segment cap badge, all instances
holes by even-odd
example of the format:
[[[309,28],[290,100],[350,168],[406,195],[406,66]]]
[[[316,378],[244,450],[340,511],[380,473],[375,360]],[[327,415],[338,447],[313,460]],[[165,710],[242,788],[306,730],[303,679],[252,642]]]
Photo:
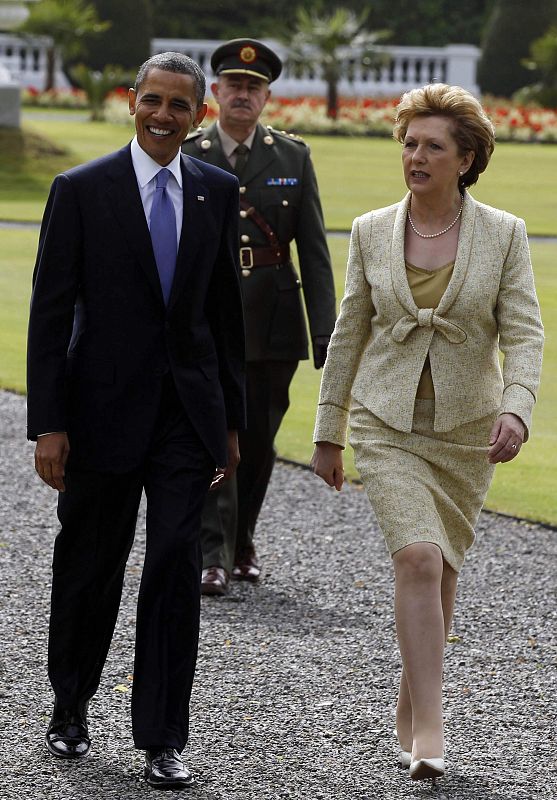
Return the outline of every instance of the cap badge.
[[[254,48],[250,46],[243,46],[240,51],[240,58],[243,62],[247,64],[251,64],[255,60],[257,56],[256,52]]]
[[[210,140],[209,139],[205,139],[201,141],[200,146],[203,150],[207,150],[211,148],[212,144]]]

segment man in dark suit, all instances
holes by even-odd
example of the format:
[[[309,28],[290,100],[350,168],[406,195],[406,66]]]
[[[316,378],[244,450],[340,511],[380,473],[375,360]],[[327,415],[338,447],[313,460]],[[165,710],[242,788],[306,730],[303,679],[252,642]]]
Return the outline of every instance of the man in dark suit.
[[[307,145],[299,138],[264,127],[258,120],[270,95],[269,84],[280,75],[282,64],[276,53],[260,42],[250,39],[235,39],[220,46],[213,54],[210,62],[217,79],[211,88],[220,109],[218,122],[190,135],[182,151],[236,174],[240,181],[240,254],[246,333],[247,379],[247,430],[240,434],[241,461],[235,479],[207,498],[202,519],[203,572],[202,589],[203,594],[226,594],[231,572],[236,579],[256,581],[260,573],[254,542],[254,531],[275,461],[274,439],[289,404],[289,387],[300,359],[308,359],[308,340],[301,297],[303,292],[310,330],[315,368],[322,368],[336,316],[333,278],[315,174]],[[290,243],[296,241],[301,275],[300,279],[292,263]]]
[[[180,154],[180,146],[191,127],[204,119],[205,78],[197,64],[181,54],[164,53],[146,61],[129,93],[130,113],[135,116],[136,135],[130,146],[56,177],[44,215],[33,282],[28,349],[28,438],[37,440],[35,462],[40,477],[59,492],[58,513],[62,528],[55,542],[49,644],[49,675],[55,694],[54,710],[45,740],[50,753],[61,758],[81,758],[88,754],[87,705],[97,689],[117,616],[126,561],[132,544],[141,493],[147,496],[146,554],[138,602],[132,712],[135,747],[146,750],[145,778],[154,787],[181,789],[194,782],[180,755],[188,736],[188,709],[197,653],[201,569],[199,530],[203,500],[212,481],[231,476],[239,460],[237,431],[244,426],[244,337],[237,251],[238,181],[229,174]]]

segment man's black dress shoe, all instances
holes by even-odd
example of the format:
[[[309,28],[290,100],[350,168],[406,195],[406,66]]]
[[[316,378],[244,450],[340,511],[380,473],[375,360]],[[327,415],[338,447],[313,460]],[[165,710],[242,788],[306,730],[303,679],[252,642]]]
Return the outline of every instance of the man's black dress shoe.
[[[144,775],[146,782],[155,788],[166,789],[185,789],[195,785],[195,780],[192,774],[184,765],[180,755],[175,748],[163,748],[158,750],[146,750]]]
[[[53,714],[46,733],[46,745],[50,753],[56,757],[70,759],[78,759],[86,757],[90,751],[91,743],[88,735],[87,720],[87,702],[71,708],[62,708],[56,700],[55,702]]]

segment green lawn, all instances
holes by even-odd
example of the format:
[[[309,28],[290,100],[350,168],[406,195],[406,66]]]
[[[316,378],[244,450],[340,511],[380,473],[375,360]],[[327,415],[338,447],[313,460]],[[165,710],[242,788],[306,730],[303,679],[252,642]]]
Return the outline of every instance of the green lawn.
[[[130,128],[84,121],[83,116],[61,113],[43,114],[26,122],[23,133],[0,131],[0,219],[40,220],[51,180],[60,170],[116,149],[130,139]],[[552,410],[557,392],[557,299],[556,244],[536,242],[532,248],[547,337],[542,388],[535,416],[532,440],[514,463],[499,467],[488,500],[489,508],[557,524],[557,424]],[[366,138],[308,137],[318,173],[327,227],[331,229],[349,229],[353,218],[366,210],[394,202],[405,192],[400,169],[400,146],[391,140]],[[557,146],[498,144],[491,165],[472,193],[477,199],[504,208],[525,218],[531,234],[557,235],[557,194],[553,187],[557,166]],[[0,315],[0,386],[24,392],[24,352],[31,274],[37,242],[37,230],[0,230],[0,289],[2,300]],[[279,451],[283,456],[307,463],[311,455],[311,433],[317,399],[319,375],[307,362],[300,366],[292,390],[292,405],[278,438]],[[348,239],[330,236],[330,245],[334,261],[338,297],[342,295]],[[356,477],[349,453],[347,475]]]
[[[24,124],[23,133],[0,128],[0,219],[11,220],[40,221],[50,186],[55,175],[67,168],[117,149],[130,139],[130,131],[127,127],[69,119],[53,114],[47,119],[38,119]],[[42,143],[40,137],[47,137]]]
[[[80,114],[74,118],[65,111],[29,118],[25,123],[25,130],[30,134],[40,134],[66,150],[65,156],[53,156],[47,153],[38,158],[24,159],[22,164],[14,157],[13,148],[0,140],[0,219],[25,220],[40,220],[50,182],[55,174],[66,167],[104,154],[121,146],[129,140],[132,131],[130,127],[88,122]],[[387,205],[399,199],[405,191],[400,167],[400,145],[389,139],[374,138],[318,137],[306,137],[311,146],[319,181],[327,228],[332,229],[349,229],[353,218],[366,210]],[[554,187],[554,177],[557,172],[557,145],[497,144],[491,164],[472,193],[481,201],[503,208],[525,218],[530,234],[557,235],[557,194]]]
[[[557,426],[554,409],[557,392],[557,272],[555,268],[557,245],[548,243],[534,243],[532,247],[537,283],[546,329],[546,345],[542,388],[535,413],[532,440],[525,447],[516,461],[499,467],[487,503],[489,508],[528,518],[557,524]],[[0,229],[0,294],[2,301],[0,308],[0,387],[25,391],[24,354],[31,276],[38,236],[37,230],[19,230]],[[312,451],[311,439],[319,386],[320,374],[307,362],[303,362],[296,375],[291,392],[292,403],[278,437],[278,451],[285,457],[308,464]],[[334,263],[338,298],[342,296],[348,237],[331,236],[329,240]],[[357,477],[349,451],[347,457],[347,475],[351,478]]]

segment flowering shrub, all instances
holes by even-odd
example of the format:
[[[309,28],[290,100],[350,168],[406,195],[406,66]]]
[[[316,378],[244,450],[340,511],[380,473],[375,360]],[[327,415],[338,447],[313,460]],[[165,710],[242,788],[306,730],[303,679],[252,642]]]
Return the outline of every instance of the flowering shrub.
[[[21,98],[23,106],[40,107],[82,109],[87,109],[88,105],[87,97],[84,91],[75,88],[69,89],[54,89],[46,91],[40,91],[33,87],[22,89]]]
[[[326,104],[323,98],[272,98],[265,108],[263,121],[276,128],[301,133],[349,134],[391,136],[398,99],[342,99],[337,122],[333,122],[326,116]],[[518,106],[491,98],[484,98],[484,107],[495,126],[498,141],[557,142],[557,109],[546,109],[529,106]]]
[[[515,106],[488,102],[483,106],[495,126],[497,139],[501,141],[550,142],[557,142],[557,109],[547,109],[523,106]]]
[[[309,97],[289,98],[271,97],[263,112],[262,122],[280,130],[305,134],[323,134],[391,136],[398,98],[348,98],[342,99],[337,120],[333,122],[326,114],[326,103],[324,98]],[[484,107],[494,124],[498,141],[557,142],[557,110],[518,105],[486,96],[483,101]],[[25,90],[23,101],[26,105],[86,108],[86,100],[83,92],[76,90],[55,91],[51,93],[40,93],[35,90]],[[109,95],[105,105],[105,120],[117,124],[133,124],[133,118],[129,116],[126,90],[117,90]],[[209,110],[204,124],[208,124],[218,117],[218,106],[211,98],[208,102]]]

